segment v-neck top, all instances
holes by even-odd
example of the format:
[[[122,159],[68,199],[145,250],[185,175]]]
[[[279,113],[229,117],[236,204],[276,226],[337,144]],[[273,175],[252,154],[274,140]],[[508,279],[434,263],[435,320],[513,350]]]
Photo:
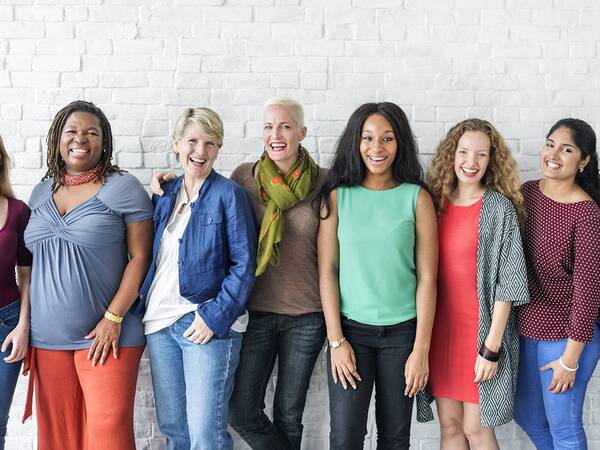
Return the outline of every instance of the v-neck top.
[[[23,234],[29,218],[29,209],[25,203],[19,200],[12,198],[8,198],[7,215],[4,224],[0,225],[0,262],[0,309],[15,301],[19,298],[19,292],[15,277],[15,265],[22,266],[31,266],[31,255],[25,246],[23,240]]]
[[[128,260],[126,240],[126,224],[152,219],[153,208],[149,197],[137,179],[125,172],[111,174],[96,194],[61,216],[54,201],[51,187],[52,178],[40,183],[35,187],[30,199],[31,216],[24,235],[26,245],[33,255],[32,274],[30,290],[31,306],[31,345],[38,348],[56,350],[72,350],[90,347],[92,341],[84,339],[102,317],[118,289]],[[127,313],[122,324],[120,346],[128,347],[144,345],[144,331],[140,316],[132,313]]]

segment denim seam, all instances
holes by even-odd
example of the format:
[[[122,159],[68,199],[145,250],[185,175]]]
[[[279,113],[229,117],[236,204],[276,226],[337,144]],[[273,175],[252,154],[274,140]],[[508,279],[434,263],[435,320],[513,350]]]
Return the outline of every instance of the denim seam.
[[[230,335],[227,357],[227,363],[224,377],[220,387],[219,403],[218,408],[218,414],[219,418],[218,423],[218,435],[219,449],[222,448],[222,416],[224,388],[226,383],[229,376],[230,367],[231,361],[231,355],[233,343],[233,339]]]

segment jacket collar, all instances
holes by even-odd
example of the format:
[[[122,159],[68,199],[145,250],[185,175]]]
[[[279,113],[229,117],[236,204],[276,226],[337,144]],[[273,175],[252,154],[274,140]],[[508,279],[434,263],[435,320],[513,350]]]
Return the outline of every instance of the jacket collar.
[[[182,183],[184,178],[182,174],[174,180],[168,183],[165,187],[165,195],[170,197],[171,201],[174,202],[181,188]],[[206,179],[202,185],[198,194],[198,199],[200,199],[202,195],[214,181],[217,175],[214,169],[211,169],[211,171]]]

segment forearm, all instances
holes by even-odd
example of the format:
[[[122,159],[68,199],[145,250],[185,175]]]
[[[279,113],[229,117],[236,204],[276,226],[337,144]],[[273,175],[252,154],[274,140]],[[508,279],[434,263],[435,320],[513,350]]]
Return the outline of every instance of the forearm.
[[[30,309],[30,281],[31,267],[25,266],[17,266],[17,273],[18,285],[20,296],[20,302],[21,300],[19,319],[19,325],[25,326],[29,327]]]
[[[570,338],[567,339],[567,344],[563,353],[562,358],[563,363],[568,367],[573,368],[577,367],[580,356],[584,349],[586,344],[582,342],[576,341]]]
[[[338,280],[337,269],[331,268],[325,273],[320,274],[320,290],[321,300],[327,331],[327,338],[331,341],[340,339],[343,335],[340,317],[339,287]]]
[[[502,340],[507,322],[510,314],[512,303],[507,301],[496,301],[494,304],[494,310],[493,310],[491,327],[485,340],[485,344],[488,349],[494,352],[498,352],[501,346]]]
[[[112,313],[120,316],[124,316],[137,298],[139,289],[150,263],[150,259],[149,255],[136,255],[130,259],[126,267],[119,287],[107,309]]]
[[[413,346],[413,350],[429,351],[432,331],[435,315],[437,289],[435,280],[420,280],[416,292],[416,301],[417,327],[415,341]]]

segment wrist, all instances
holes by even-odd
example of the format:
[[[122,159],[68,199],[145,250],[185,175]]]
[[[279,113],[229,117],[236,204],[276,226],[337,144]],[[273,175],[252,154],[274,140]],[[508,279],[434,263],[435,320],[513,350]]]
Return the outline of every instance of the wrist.
[[[562,363],[561,366],[567,370],[572,369],[570,370],[575,371],[579,368],[578,360],[563,354],[559,359],[559,363],[563,362]]]
[[[108,310],[106,310],[104,314],[104,318],[111,322],[115,324],[121,324],[123,320],[124,317],[120,315],[114,313]]]
[[[488,337],[485,341],[485,346],[491,351],[495,353],[499,353],[501,346],[501,339],[496,339]]]

